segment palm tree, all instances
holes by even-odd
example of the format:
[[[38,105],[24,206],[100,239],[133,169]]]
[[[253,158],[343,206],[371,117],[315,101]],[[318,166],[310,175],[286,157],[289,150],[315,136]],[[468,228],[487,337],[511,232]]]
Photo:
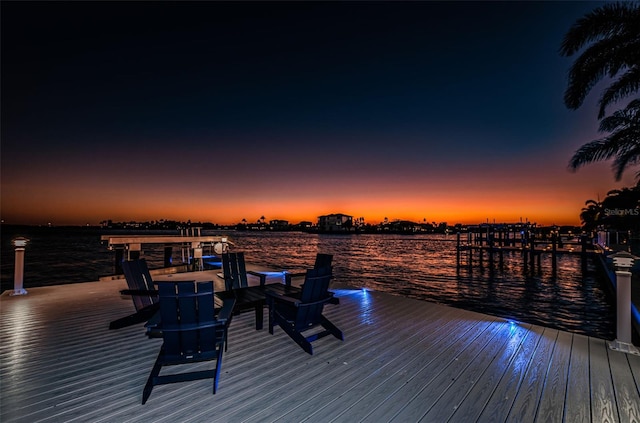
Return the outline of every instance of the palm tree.
[[[609,191],[606,198],[602,202],[603,217],[600,221],[608,228],[620,231],[636,231],[640,230],[640,181],[635,187]]]
[[[640,99],[635,99],[626,108],[615,112],[611,115],[601,120],[599,131],[611,133],[603,138],[589,142],[576,151],[570,161],[569,166],[573,171],[584,165],[590,163],[614,158],[613,167],[616,180],[620,180],[624,171],[630,166],[640,164]],[[635,176],[640,179],[640,171]]]
[[[585,202],[585,206],[580,214],[580,218],[583,224],[583,229],[586,231],[596,230],[602,216],[602,203],[590,199]]]
[[[591,89],[604,77],[614,78],[619,75],[618,79],[614,80],[600,97],[598,119],[603,119],[606,107],[638,91],[640,87],[640,3],[633,2],[609,3],[595,9],[576,22],[565,36],[561,44],[560,53],[564,56],[572,56],[585,46],[589,45],[575,61],[569,72],[569,83],[564,96],[564,101],[567,107],[574,110],[580,107]]]

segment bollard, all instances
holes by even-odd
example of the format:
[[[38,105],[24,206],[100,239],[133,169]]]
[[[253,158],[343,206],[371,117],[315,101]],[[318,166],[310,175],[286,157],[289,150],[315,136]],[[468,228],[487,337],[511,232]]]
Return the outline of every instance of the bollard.
[[[616,340],[608,342],[609,348],[612,350],[636,355],[640,355],[640,351],[632,343],[631,310],[631,274],[630,270],[636,257],[626,252],[618,252],[611,256],[614,262],[616,278],[617,331],[616,332]]]
[[[17,237],[12,242],[15,248],[15,258],[14,281],[14,291],[9,295],[13,296],[22,295],[26,295],[27,291],[23,287],[24,265],[24,260],[25,248],[29,240],[23,237]]]

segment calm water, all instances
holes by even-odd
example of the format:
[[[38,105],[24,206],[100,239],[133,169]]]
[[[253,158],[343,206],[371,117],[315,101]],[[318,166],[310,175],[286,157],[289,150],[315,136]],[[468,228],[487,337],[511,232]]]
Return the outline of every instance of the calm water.
[[[520,254],[505,255],[504,268],[456,268],[455,236],[427,235],[324,235],[297,233],[232,232],[224,232],[235,245],[234,251],[245,251],[248,262],[284,269],[301,269],[312,265],[317,251],[334,254],[334,271],[336,282],[454,306],[466,309],[608,339],[615,339],[615,309],[612,301],[606,294],[603,276],[592,262],[583,274],[578,256],[559,256],[555,276],[551,271],[550,258],[542,260],[541,270],[524,271]],[[100,235],[106,233],[94,229],[26,228],[2,227],[1,290],[13,289],[14,252],[10,242],[14,236],[21,235],[31,239],[26,251],[24,288],[46,285],[92,281],[113,273],[113,253],[100,243]],[[152,267],[162,267],[163,251],[159,249],[145,249],[144,254]],[[174,263],[180,261],[180,251],[174,251]]]

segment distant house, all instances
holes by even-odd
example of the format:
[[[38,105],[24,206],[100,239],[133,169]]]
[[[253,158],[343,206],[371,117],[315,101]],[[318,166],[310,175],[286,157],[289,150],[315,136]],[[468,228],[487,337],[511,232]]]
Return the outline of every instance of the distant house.
[[[289,221],[285,220],[270,220],[269,222],[269,226],[271,230],[284,230],[289,229]]]
[[[318,230],[322,232],[349,232],[354,230],[353,221],[353,217],[348,215],[342,214],[329,214],[331,215],[318,216]]]
[[[299,228],[304,229],[308,229],[312,228],[313,224],[312,222],[308,221],[301,221],[298,225]]]

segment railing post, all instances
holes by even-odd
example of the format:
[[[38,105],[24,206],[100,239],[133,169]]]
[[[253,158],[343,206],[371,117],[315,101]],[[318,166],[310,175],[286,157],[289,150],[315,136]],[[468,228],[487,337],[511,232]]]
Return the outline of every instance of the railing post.
[[[18,237],[14,239],[13,238],[12,242],[15,248],[15,258],[14,281],[14,291],[10,294],[11,296],[26,295],[27,291],[23,288],[24,266],[24,260],[25,248],[29,240],[23,237]]]
[[[616,278],[616,295],[617,317],[617,326],[616,339],[608,343],[610,349],[616,351],[640,355],[640,351],[632,343],[631,310],[631,274],[630,270],[636,257],[626,252],[618,252],[611,256],[614,262]]]

